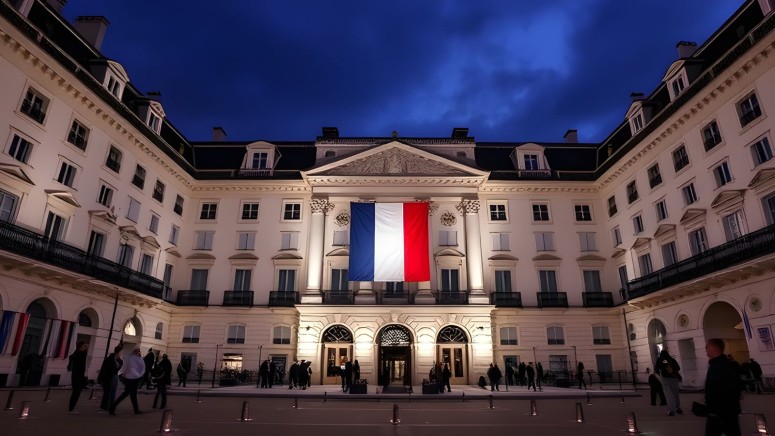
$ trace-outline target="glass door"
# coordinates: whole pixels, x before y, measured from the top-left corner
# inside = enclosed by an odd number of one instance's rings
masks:
[[[324,363],[325,367],[323,373],[323,384],[341,384],[341,367],[346,361],[351,359],[351,345],[326,344],[325,347],[324,354],[326,358]]]

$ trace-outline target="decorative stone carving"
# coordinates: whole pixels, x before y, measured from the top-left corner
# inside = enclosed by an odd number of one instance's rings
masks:
[[[340,227],[345,227],[349,225],[350,223],[350,216],[348,212],[343,210],[336,215],[335,220],[335,224]]]
[[[441,224],[444,226],[452,226],[456,224],[457,220],[454,214],[448,211],[445,212],[445,213],[441,215],[440,220]]]
[[[326,175],[387,175],[391,174],[412,175],[470,176],[470,174],[452,166],[414,154],[398,148],[392,148],[382,152],[348,163],[330,170]]]
[[[459,213],[464,215],[469,214],[478,214],[480,207],[480,200],[463,200],[459,204],[455,206]]]
[[[326,199],[312,198],[310,205],[313,214],[316,213],[322,213],[324,214],[329,212],[334,209],[334,204],[330,202]]]
[[[433,216],[438,209],[440,207],[433,202],[429,202],[428,205],[429,211],[429,215],[432,216]]]

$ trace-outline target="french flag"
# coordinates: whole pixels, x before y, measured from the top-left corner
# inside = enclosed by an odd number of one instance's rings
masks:
[[[349,281],[362,281],[417,282],[430,280],[428,221],[428,203],[351,203],[351,216],[349,270]]]

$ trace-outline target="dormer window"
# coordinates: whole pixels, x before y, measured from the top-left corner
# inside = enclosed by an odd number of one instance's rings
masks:
[[[520,177],[535,178],[547,178],[551,177],[551,171],[544,155],[544,148],[536,144],[525,144],[515,149],[512,159],[519,172]]]
[[[150,128],[155,132],[158,133],[160,132],[161,124],[161,117],[157,115],[157,114],[153,112],[149,112],[148,122],[147,123]]]
[[[119,100],[121,100],[125,86],[130,81],[124,69],[119,63],[109,60],[105,69],[103,73],[97,73],[97,76],[102,77],[102,74],[104,74],[103,85],[113,96]]]
[[[643,129],[644,125],[643,117],[642,113],[638,113],[638,114],[634,116],[631,120],[631,122],[632,128],[634,133],[638,132]]]
[[[240,170],[240,175],[245,176],[271,176],[273,168],[280,157],[279,151],[273,146],[275,145],[262,141],[256,143],[250,144],[246,147],[246,152]]]
[[[268,169],[268,152],[254,152],[252,156],[252,162],[251,169]]]
[[[524,170],[539,170],[539,156],[536,154],[525,154],[523,156]]]
[[[117,79],[112,76],[108,76],[108,80],[106,86],[109,92],[115,96],[116,98],[120,99],[122,94],[122,88],[120,83]]]
[[[671,94],[672,92],[672,98],[674,99],[684,90],[685,86],[685,82],[683,76],[679,76],[673,80],[670,84]]]

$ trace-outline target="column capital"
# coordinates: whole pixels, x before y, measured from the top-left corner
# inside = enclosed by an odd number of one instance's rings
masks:
[[[313,214],[325,214],[329,212],[334,209],[334,204],[327,199],[321,198],[313,198],[310,202],[310,206]]]
[[[480,207],[480,200],[463,200],[455,206],[459,213],[466,215],[478,214]]]

